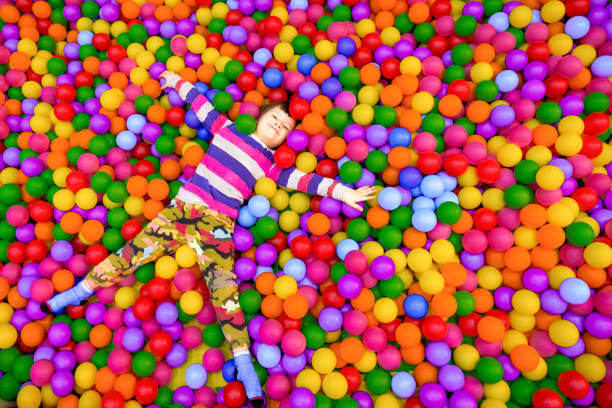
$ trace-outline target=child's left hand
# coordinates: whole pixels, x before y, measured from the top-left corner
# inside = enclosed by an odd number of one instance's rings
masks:
[[[358,189],[353,189],[344,193],[343,197],[343,202],[352,207],[360,211],[364,209],[356,204],[359,202],[369,200],[375,198],[374,193],[376,192],[377,188],[373,186],[369,187],[362,187]]]

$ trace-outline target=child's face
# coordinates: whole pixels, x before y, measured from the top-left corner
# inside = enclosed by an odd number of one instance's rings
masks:
[[[257,127],[255,134],[261,141],[265,143],[268,148],[272,149],[277,147],[285,141],[288,135],[294,128],[296,124],[295,120],[280,108],[276,107],[265,113],[260,117],[257,123]]]

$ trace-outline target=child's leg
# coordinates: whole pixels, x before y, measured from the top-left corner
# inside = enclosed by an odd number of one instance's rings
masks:
[[[118,282],[144,264],[152,261],[164,255],[172,253],[178,245],[186,243],[184,237],[177,231],[176,227],[182,218],[182,210],[172,204],[160,212],[144,229],[117,251],[111,254],[99,264],[92,269],[81,282],[74,287],[58,294],[47,302],[48,310],[57,313],[63,312],[66,306],[79,304],[93,294],[94,290],[101,287],[111,286]]]

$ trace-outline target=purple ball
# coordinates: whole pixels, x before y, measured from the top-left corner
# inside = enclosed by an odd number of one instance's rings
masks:
[[[584,325],[588,333],[597,338],[603,339],[612,337],[612,318],[597,312],[592,312],[586,317],[584,321]]]
[[[282,367],[288,374],[292,375],[296,375],[304,369],[306,365],[306,357],[303,353],[297,356],[291,356],[286,354],[282,357],[281,362]]]
[[[318,322],[321,328],[327,332],[334,332],[338,330],[342,327],[343,317],[342,313],[338,309],[331,307],[325,307],[320,313],[318,318]]]
[[[572,346],[568,347],[564,347],[558,346],[558,349],[560,353],[568,357],[573,358],[577,357],[585,352],[585,344],[582,338],[580,337],[579,336],[577,343]]]
[[[520,372],[512,363],[509,356],[504,354],[505,355],[500,355],[497,359],[501,364],[504,370],[504,381],[512,381],[516,380],[519,376]]]
[[[145,336],[141,329],[134,327],[129,327],[125,332],[122,339],[122,343],[125,349],[131,352],[136,352],[140,350],[144,346],[145,340]]]
[[[495,304],[498,308],[505,311],[509,311],[513,309],[512,302],[512,298],[515,292],[514,290],[508,287],[502,286],[495,290],[494,294],[494,298]]]
[[[174,303],[168,302],[164,302],[160,304],[156,310],[155,315],[156,319],[160,324],[165,325],[170,325],[176,322],[178,317],[178,311]]]
[[[538,268],[530,268],[524,272],[522,278],[522,282],[525,288],[538,293],[543,291],[548,288],[549,281],[547,273],[543,270]]]
[[[250,231],[236,224],[234,233],[232,237],[236,250],[241,251],[245,251],[253,246],[254,239]]]
[[[352,394],[352,398],[358,403],[359,407],[360,408],[372,408],[373,406],[373,401],[371,396],[367,393],[363,391],[357,391]],[[365,3],[360,3],[363,4]]]
[[[525,67],[528,63],[528,57],[526,53],[522,50],[513,50],[509,52],[506,56],[505,61],[507,69],[514,71],[519,71]]]
[[[73,248],[71,244],[67,241],[56,241],[52,246],[50,251],[52,258],[59,262],[66,262],[72,257],[73,253]]]
[[[61,347],[65,345],[70,341],[71,335],[71,330],[69,325],[63,322],[56,322],[50,327],[48,334],[48,339],[51,344],[56,347]]]
[[[467,391],[463,390],[459,390],[459,391],[452,393],[449,402],[449,408],[477,408],[478,404],[476,398],[472,394]]]
[[[85,313],[85,317],[88,322],[93,325],[96,325],[104,322],[104,316],[106,312],[106,307],[100,302],[96,302],[87,306]]]
[[[388,133],[386,128],[381,125],[373,125],[366,131],[366,139],[369,144],[374,147],[380,147],[387,143],[388,137]]]
[[[34,177],[38,176],[43,172],[44,166],[41,160],[37,158],[33,157],[29,157],[22,162],[21,169],[26,176],[30,177]]]
[[[184,346],[179,343],[174,343],[167,355],[165,357],[166,363],[171,367],[178,367],[182,365],[186,362],[187,358],[187,352]]]
[[[542,293],[540,297],[541,305],[542,309],[547,313],[552,314],[562,314],[567,310],[568,304],[560,295],[558,290],[554,289],[547,289]]]
[[[246,257],[242,257],[237,260],[235,264],[235,272],[238,278],[244,281],[247,280],[251,280],[255,276],[256,270],[256,266],[255,262],[251,259]]]
[[[257,248],[255,253],[255,257],[258,263],[259,264],[265,266],[271,266],[276,260],[277,256],[277,252],[274,246],[268,243],[264,243]]]
[[[438,374],[438,381],[447,391],[451,392],[455,392],[463,388],[465,381],[465,377],[462,370],[458,367],[454,365],[446,365],[441,368]]]
[[[395,273],[395,264],[392,258],[383,255],[375,258],[372,262],[370,266],[370,272],[372,276],[380,280],[385,280],[391,278]]]
[[[440,384],[431,382],[422,385],[419,391],[419,397],[423,405],[427,408],[442,408],[446,406],[447,402],[447,398],[446,393],[444,389]]]
[[[175,403],[181,404],[184,406],[192,406],[194,401],[194,393],[192,389],[187,386],[180,386],[174,391],[172,400],[174,404]]]
[[[51,388],[54,394],[60,397],[66,396],[71,393],[74,387],[74,378],[71,372],[65,370],[60,371],[56,371],[51,380]]]
[[[75,355],[71,352],[67,350],[60,350],[54,355],[53,359],[53,363],[55,367],[56,371],[64,370],[71,371],[76,367],[76,359]]]
[[[292,391],[289,399],[291,407],[298,408],[313,408],[315,405],[315,399],[314,395],[310,389],[303,387],[298,387]]]
[[[440,340],[435,342],[430,342],[425,348],[425,356],[428,361],[434,366],[441,367],[449,363],[451,356],[451,351],[448,345]]]
[[[338,282],[337,288],[339,292],[344,298],[351,299],[356,298],[360,293],[362,289],[362,284],[361,279],[357,276],[351,273],[347,273],[340,278]]]

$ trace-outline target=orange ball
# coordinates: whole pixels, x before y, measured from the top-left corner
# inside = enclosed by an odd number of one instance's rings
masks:
[[[397,170],[400,170],[410,165],[411,159],[411,153],[410,149],[404,146],[396,146],[391,148],[389,152],[388,157],[389,166]]]
[[[56,292],[62,292],[69,289],[74,286],[74,276],[70,270],[64,269],[60,269],[52,274],[51,281]]]
[[[375,300],[374,294],[367,288],[362,288],[358,296],[350,300],[351,304],[354,309],[365,313],[372,310]]]
[[[140,175],[135,175],[128,178],[126,186],[128,192],[131,196],[138,197],[143,197],[147,194],[148,186],[148,182],[146,178]]]
[[[394,106],[392,107],[398,106],[401,102],[403,98],[403,94],[401,89],[399,86],[391,84],[383,88],[381,92],[380,98],[383,105]]]
[[[99,348],[103,348],[107,346],[110,342],[112,338],[112,333],[110,329],[103,324],[98,324],[91,329],[89,337],[91,343],[94,347]]]
[[[432,298],[430,306],[432,311],[435,315],[445,319],[455,314],[457,308],[457,304],[456,300],[452,294],[443,291],[436,294]]]
[[[123,396],[125,400],[129,400],[133,397],[137,381],[136,377],[130,373],[125,373],[118,376],[115,382],[114,386],[114,390],[119,392]]]
[[[491,343],[501,341],[504,337],[506,330],[503,322],[499,319],[495,317],[491,316],[486,316],[479,320],[477,327],[477,332],[480,337],[487,342]]]
[[[274,284],[276,280],[276,276],[270,272],[263,272],[256,278],[255,285],[258,292],[263,295],[269,295],[274,293]]]
[[[373,85],[379,82],[381,75],[380,69],[376,65],[372,64],[365,64],[360,70],[360,74],[361,82],[366,85]]]
[[[408,322],[404,322],[397,326],[395,333],[395,337],[397,342],[403,347],[411,347],[418,344],[421,340],[421,332],[418,326],[412,323]]]
[[[365,347],[360,339],[356,337],[346,337],[340,344],[339,349],[341,358],[348,363],[353,364],[358,363],[363,356],[365,351]]]
[[[261,303],[261,311],[264,316],[271,319],[276,319],[280,317],[283,311],[283,301],[279,297],[274,294],[269,295],[265,296]]]
[[[99,221],[95,220],[88,220],[83,223],[80,233],[85,240],[91,243],[98,241],[104,233],[104,227]]]
[[[31,347],[36,347],[44,340],[45,334],[44,328],[36,321],[27,323],[22,329],[21,334],[21,340],[26,346]]]
[[[565,242],[565,232],[563,228],[559,226],[552,224],[545,224],[540,227],[536,233],[536,238],[539,243],[543,247],[547,249],[555,249],[561,247]]]
[[[539,363],[540,356],[535,348],[529,345],[523,344],[514,347],[510,354],[511,361],[514,366],[518,369],[522,371],[530,371],[536,369]]]
[[[308,228],[313,235],[322,235],[326,234],[329,230],[331,225],[330,220],[328,216],[322,213],[313,213],[309,218],[307,222]]]
[[[95,375],[94,383],[96,390],[103,394],[108,393],[113,390],[114,384],[117,378],[116,374],[111,371],[109,367],[102,367]]]
[[[308,302],[306,298],[298,293],[290,295],[284,300],[283,309],[285,313],[289,318],[294,319],[301,319],[307,314],[308,310]]]
[[[547,212],[546,208],[538,204],[529,204],[522,208],[519,214],[522,224],[529,228],[535,229],[541,227],[546,222],[547,216]]]
[[[324,147],[326,155],[331,159],[335,160],[339,159],[345,155],[346,151],[346,146],[347,146],[346,142],[343,138],[336,136],[329,138],[326,142]]]
[[[169,191],[169,187],[168,183],[164,180],[160,178],[155,178],[149,182],[147,189],[147,193],[151,199],[161,201],[168,197]]]
[[[390,215],[388,211],[379,206],[372,206],[368,211],[366,215],[366,219],[369,225],[373,228],[379,229],[387,225],[390,219]]]
[[[77,213],[73,212],[66,212],[60,220],[60,226],[63,231],[69,234],[75,234],[80,231],[83,224],[83,220],[81,216]]]
[[[325,124],[324,120],[320,114],[311,112],[306,114],[302,121],[302,127],[305,132],[312,135],[319,133],[321,133],[323,129]]]

